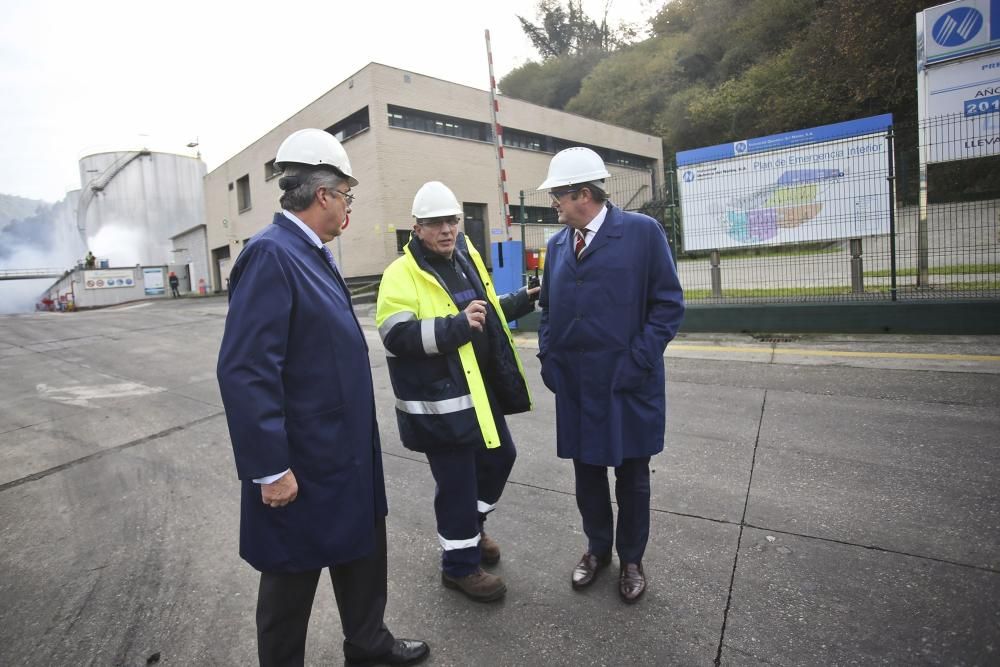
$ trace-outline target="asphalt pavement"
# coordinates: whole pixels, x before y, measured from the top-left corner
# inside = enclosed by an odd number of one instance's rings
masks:
[[[572,465],[555,457],[553,400],[539,380],[533,333],[516,334],[535,403],[534,411],[508,420],[520,453],[509,484],[487,527],[504,551],[496,571],[508,581],[508,595],[500,604],[477,604],[440,585],[432,481],[425,459],[399,445],[385,360],[368,306],[358,306],[371,349],[389,502],[389,626],[397,636],[423,638],[433,646],[428,665],[1000,665],[1000,337],[790,336],[681,335],[667,350],[668,426],[664,453],[653,459],[652,534],[644,562],[650,588],[638,605],[626,606],[617,597],[614,566],[582,593],[570,589],[569,574],[585,547],[573,493]],[[0,665],[250,665],[256,662],[254,620],[257,574],[237,556],[238,486],[214,370],[226,309],[224,298],[139,303],[100,311],[0,316]],[[308,665],[342,665],[340,625],[332,590],[324,583],[317,593],[307,648]]]

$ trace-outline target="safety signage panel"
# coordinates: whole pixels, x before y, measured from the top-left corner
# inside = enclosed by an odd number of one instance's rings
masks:
[[[143,268],[143,274],[144,290],[146,295],[161,295],[165,293],[163,271],[161,268]]]
[[[684,250],[700,250],[785,244],[849,238],[889,233],[889,160],[886,132],[892,124],[892,115],[885,115],[677,153]]]
[[[128,269],[124,270],[85,270],[83,274],[84,276],[84,288],[89,289],[128,288],[135,286],[135,276],[133,270]]]

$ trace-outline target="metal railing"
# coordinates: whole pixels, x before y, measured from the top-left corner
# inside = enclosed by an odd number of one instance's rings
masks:
[[[688,167],[669,169],[661,182],[645,171],[617,175],[607,181],[612,201],[626,209],[642,211],[662,222],[672,247],[687,301],[694,303],[883,302],[926,299],[1000,299],[1000,156],[929,165],[927,203],[922,211],[915,182],[919,137],[917,126],[896,126],[866,141],[882,145],[842,170],[786,170],[769,184],[753,173],[727,173],[728,192],[699,201],[689,196],[681,206],[677,178],[696,178]],[[545,243],[560,227],[545,193],[522,193],[521,206],[511,207],[515,222],[521,222],[528,272],[543,264]],[[822,150],[849,150],[857,139],[844,139],[842,148],[834,141]],[[721,161],[696,165],[704,171],[731,166]],[[781,151],[755,153],[762,162],[780,156]],[[808,241],[781,242],[797,235]],[[713,234],[710,240],[697,234]]]
[[[63,276],[67,271],[63,269],[47,268],[39,268],[37,269],[20,269],[6,270],[0,269],[0,281],[5,280],[27,280],[36,279],[59,278]]]

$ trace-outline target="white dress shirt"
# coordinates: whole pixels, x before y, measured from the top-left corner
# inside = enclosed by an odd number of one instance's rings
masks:
[[[600,228],[604,223],[608,210],[607,206],[602,206],[600,211],[584,228],[589,231],[584,236],[585,247],[588,247]]]

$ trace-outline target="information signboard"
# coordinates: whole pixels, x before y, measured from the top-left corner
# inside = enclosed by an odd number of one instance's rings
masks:
[[[960,0],[924,10],[916,15],[918,85],[918,114],[921,130],[922,164],[1000,155],[1000,0]]]
[[[698,250],[785,244],[849,238],[888,233],[890,199],[888,187],[889,159],[885,135],[893,120],[890,114],[677,153],[684,250]]]
[[[146,295],[161,295],[165,293],[163,273],[163,268],[153,268],[145,267],[143,271],[144,290]]]
[[[130,288],[135,286],[135,275],[133,270],[129,269],[113,269],[111,270],[85,270],[83,274],[84,276],[84,289]]]

